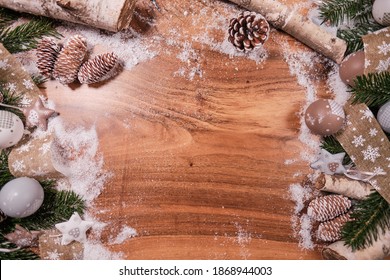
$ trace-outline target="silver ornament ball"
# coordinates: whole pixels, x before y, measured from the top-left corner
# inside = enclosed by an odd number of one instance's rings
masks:
[[[377,119],[380,125],[385,132],[390,133],[390,101],[389,101],[383,105],[378,112],[377,117]]]
[[[390,1],[388,0],[375,0],[372,7],[372,14],[376,22],[384,26],[390,26]]]
[[[22,218],[27,217],[35,213],[41,206],[43,202],[44,198],[44,192],[42,187],[39,182],[34,179],[26,177],[21,177],[12,180],[5,184],[0,191],[0,208],[3,213],[7,216],[14,218]]]
[[[22,120],[18,116],[13,113],[8,111],[0,110],[0,149],[8,148],[18,143],[23,136],[24,132],[24,126]]]

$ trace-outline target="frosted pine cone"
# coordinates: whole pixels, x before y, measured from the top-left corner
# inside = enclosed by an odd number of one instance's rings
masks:
[[[329,221],[324,222],[319,225],[317,232],[317,238],[320,240],[329,242],[333,242],[341,239],[341,230],[345,223],[346,223],[351,220],[349,212],[345,214],[341,215]]]
[[[268,38],[270,27],[268,23],[265,18],[261,15],[254,12],[245,11],[236,18],[231,19],[228,31],[229,35],[229,41],[235,46],[237,50],[242,51],[248,51],[260,46],[265,43]]]
[[[349,198],[341,195],[326,195],[328,196],[318,197],[311,201],[308,206],[307,213],[308,215],[317,221],[325,221],[330,220],[342,214],[346,213],[351,206],[351,202]]]
[[[81,84],[89,84],[98,82],[103,81],[112,77],[117,73],[118,64],[118,56],[113,53],[107,53],[96,56],[95,58],[89,60],[82,65],[78,73],[78,78]]]
[[[64,46],[59,55],[55,64],[53,75],[56,80],[63,84],[68,84],[73,82],[77,79],[77,75],[80,67],[86,55],[87,51],[87,46],[86,39],[79,35],[75,35],[70,38]]]
[[[51,78],[56,61],[61,48],[60,47],[52,38],[50,38],[46,37],[42,39],[37,47],[36,53],[37,57],[37,68],[38,68],[41,75],[46,78]]]

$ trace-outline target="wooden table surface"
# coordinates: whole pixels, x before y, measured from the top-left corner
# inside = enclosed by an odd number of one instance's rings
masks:
[[[274,30],[266,43],[267,59],[259,64],[245,57],[230,56],[194,42],[203,75],[192,78],[174,75],[182,62],[177,59],[180,47],[159,42],[160,46],[169,50],[122,73],[113,80],[97,86],[64,86],[54,81],[47,82],[45,94],[56,103],[56,108],[67,122],[88,125],[95,124],[100,140],[100,150],[104,157],[106,170],[114,174],[89,211],[100,220],[108,223],[102,234],[102,241],[109,250],[123,253],[124,259],[321,259],[318,250],[302,250],[294,234],[291,221],[295,203],[289,199],[289,186],[300,181],[310,170],[306,161],[300,159],[300,153],[307,148],[299,140],[300,121],[299,111],[306,102],[306,91],[290,73],[288,65],[283,57],[283,49],[278,42],[285,41],[291,46],[307,51],[308,49],[284,33]],[[222,14],[230,4],[224,1],[158,0],[160,12],[148,1],[139,1],[132,26],[145,37],[168,34],[172,28],[186,35],[198,32],[210,23],[208,14],[198,15],[199,9]],[[116,245],[109,245],[109,237],[118,234],[124,224],[137,230],[138,236]],[[319,95],[326,95],[325,82],[317,72],[315,78],[319,86]],[[142,21],[146,18],[153,21],[153,25],[147,25]],[[192,15],[197,15],[198,23],[193,25]],[[231,3],[231,10],[242,11]],[[217,33],[215,40],[224,40]],[[295,161],[291,164],[285,164],[288,159]],[[289,3],[307,2],[290,0]]]

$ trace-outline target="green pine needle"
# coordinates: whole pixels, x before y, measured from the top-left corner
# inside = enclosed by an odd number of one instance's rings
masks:
[[[343,29],[339,29],[337,33],[337,36],[347,42],[347,48],[346,55],[353,53],[360,50],[364,48],[362,37],[363,36],[371,32],[374,32],[384,27],[374,22],[364,22],[366,23],[361,23],[356,25],[353,27]]]
[[[327,21],[333,26],[337,26],[342,23],[345,19],[354,20],[360,23],[367,22],[372,19],[372,0],[324,0],[319,7],[320,12],[320,16],[324,22]]]
[[[40,259],[40,257],[34,253],[26,249],[18,249],[18,250],[11,252],[0,252],[0,260],[33,260]],[[3,235],[0,234],[0,248],[5,249],[13,249],[17,248],[17,246],[9,242],[5,239]]]
[[[9,152],[7,149],[3,149],[0,153],[0,188],[5,184],[14,178],[12,174],[10,172],[8,166],[8,158]]]
[[[353,102],[358,103],[364,103],[370,107],[380,106],[384,104],[390,100],[390,72],[383,72],[381,73],[370,73],[367,75],[359,76],[355,79],[355,83],[351,90],[353,97]]]
[[[39,18],[20,25],[14,28],[8,27],[2,30],[0,34],[0,41],[4,46],[11,53],[15,53],[30,50],[36,48],[39,41],[43,36],[49,36],[60,37],[60,35],[53,26],[52,21],[46,18]]]
[[[377,239],[381,231],[383,233],[390,228],[390,205],[379,193],[375,192],[367,196],[367,199],[358,202],[355,206],[354,210],[351,215],[352,221],[346,223],[342,229],[342,238],[346,244],[352,248],[352,250],[356,250],[363,249],[373,244]]]
[[[40,88],[44,88],[43,84],[48,80],[48,79],[43,76],[39,74],[37,75],[32,75],[32,77],[31,77],[34,83]]]
[[[22,96],[14,91],[13,91],[3,85],[7,83],[1,82],[0,83],[0,91],[2,95],[2,102],[0,102],[8,105],[17,106],[18,106],[22,98]]]

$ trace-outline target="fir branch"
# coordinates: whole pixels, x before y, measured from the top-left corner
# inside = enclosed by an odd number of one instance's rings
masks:
[[[357,24],[353,27],[343,29],[339,29],[337,32],[337,36],[347,42],[347,48],[346,55],[353,53],[359,50],[363,49],[363,43],[362,36],[363,36],[371,32],[374,32],[384,27],[374,22],[366,22],[364,23]]]
[[[33,260],[40,259],[40,257],[31,251],[30,251],[26,249],[18,249],[12,252],[0,252],[0,260]],[[9,242],[8,242],[4,236],[0,234],[0,248],[5,249],[16,249],[17,247],[16,245]]]
[[[364,103],[368,106],[380,106],[384,104],[390,100],[390,72],[383,72],[381,73],[370,73],[367,75],[359,76],[355,79],[355,83],[351,90],[353,101],[355,103]]]
[[[39,18],[20,25],[14,28],[9,27],[3,30],[0,35],[0,42],[3,43],[4,47],[7,48],[10,53],[16,53],[21,51],[25,51],[36,48],[37,45],[40,38],[44,36],[49,36],[60,37],[60,35],[53,26],[52,21],[46,18]]]
[[[325,0],[321,2],[319,8],[320,12],[320,16],[324,22],[329,21],[330,25],[337,26],[345,20],[354,20],[357,22],[362,23],[367,22],[372,19],[372,0]]]
[[[42,230],[51,228],[55,224],[68,220],[74,212],[78,212],[81,216],[83,214],[86,208],[84,200],[78,195],[72,191],[58,191],[52,188],[53,181],[40,182],[44,190],[44,200],[42,205],[38,211],[32,215],[26,218],[9,218],[2,222],[3,227],[2,232],[5,233],[12,232],[17,224],[29,230]]]
[[[375,192],[367,196],[367,199],[358,202],[355,206],[354,210],[351,215],[352,221],[346,223],[342,229],[342,238],[348,246],[355,250],[363,249],[373,244],[373,242],[377,240],[380,231],[385,232],[386,230],[390,230],[390,205],[379,193]]]
[[[9,150],[5,149],[3,149],[0,154],[0,188],[8,182],[14,178],[14,177],[10,172],[8,166],[8,160]]]
[[[22,96],[14,91],[3,85],[7,84],[3,82],[0,82],[0,91],[2,95],[2,103],[13,106],[18,106],[22,98]]]

